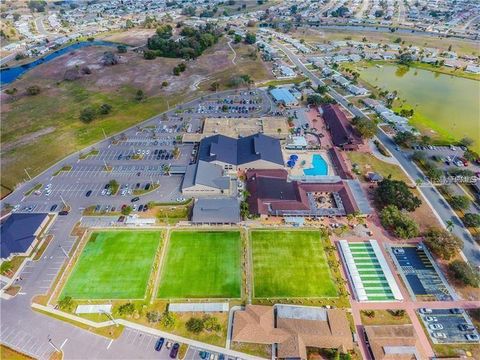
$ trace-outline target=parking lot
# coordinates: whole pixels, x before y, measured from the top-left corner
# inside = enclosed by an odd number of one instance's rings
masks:
[[[419,309],[420,317],[430,337],[434,344],[465,343],[479,343],[479,338],[478,331],[473,325],[469,317],[463,309]]]
[[[190,346],[186,354],[185,359],[186,360],[237,360],[233,357],[222,354],[204,350]]]
[[[420,245],[416,247],[410,246],[405,246],[401,247],[397,246],[391,247],[391,251],[393,255],[394,261],[410,291],[414,298],[423,297],[427,296],[439,301],[448,301],[453,300],[452,291],[448,284],[443,277],[438,271],[423,247]]]

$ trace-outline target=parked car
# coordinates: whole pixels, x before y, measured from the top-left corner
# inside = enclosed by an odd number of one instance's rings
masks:
[[[441,332],[433,332],[432,335],[434,338],[441,339],[445,339],[447,337],[445,333]]]
[[[50,211],[51,212],[55,211],[57,209],[58,205],[56,204],[55,204],[51,206]]]
[[[476,328],[472,325],[468,324],[461,324],[457,327],[462,331],[474,331],[475,329]]]
[[[423,319],[425,319],[425,321],[430,322],[434,322],[438,321],[438,318],[433,316],[427,316]]]
[[[172,348],[170,352],[170,358],[175,359],[177,357],[180,345],[177,343],[175,343]]]
[[[432,313],[432,309],[424,308],[420,308],[419,311],[422,314],[428,314]]]
[[[68,215],[69,212],[65,210],[62,211],[61,212],[60,210],[59,215],[64,216]]]
[[[204,360],[208,358],[209,357],[209,353],[205,351],[200,351],[199,354],[200,358]]]
[[[438,323],[428,324],[429,329],[434,330],[441,330],[443,329],[443,325]]]
[[[454,308],[450,309],[450,312],[453,314],[462,314],[464,312],[463,309],[457,308]]]
[[[92,193],[92,190],[88,190],[90,191],[87,191],[85,195],[86,197],[90,197]]]
[[[478,334],[466,334],[465,336],[468,341],[477,342],[478,342],[480,338]]]
[[[396,254],[399,254],[400,255],[405,253],[405,250],[402,248],[394,248],[393,252]]]
[[[160,351],[164,343],[165,339],[162,337],[158,339],[155,345],[155,349],[156,351]]]
[[[144,210],[143,209],[144,205],[142,204],[140,204],[138,208],[139,213],[140,212]]]
[[[167,349],[170,349],[172,347],[172,343],[169,341],[167,341],[166,345],[165,345]]]
[[[140,198],[139,197],[135,197],[131,199],[132,204],[133,202],[137,202]]]

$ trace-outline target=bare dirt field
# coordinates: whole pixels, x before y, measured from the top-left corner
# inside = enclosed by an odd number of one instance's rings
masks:
[[[84,48],[64,55],[31,70],[20,79],[9,85],[7,89],[16,89],[14,96],[1,92],[1,107],[2,117],[1,132],[2,150],[1,179],[3,196],[26,177],[23,168],[28,168],[31,175],[37,174],[65,156],[99,140],[103,137],[102,128],[108,134],[113,134],[166,110],[168,101],[171,106],[208,92],[211,82],[218,80],[224,89],[228,87],[228,79],[236,74],[248,74],[256,81],[268,80],[273,77],[258,55],[255,59],[251,54],[255,47],[242,44],[235,45],[237,56],[236,64],[231,63],[234,55],[227,43],[228,39],[224,38],[197,59],[187,62],[187,70],[179,76],[173,75],[173,68],[184,60],[178,59],[158,58],[146,61],[141,54],[131,51],[118,55],[116,48],[95,46]],[[90,106],[97,107],[105,103],[112,105],[112,111],[107,115],[98,116],[91,124],[84,124],[79,119],[80,110]],[[146,42],[145,31],[136,31],[132,34],[124,31],[117,41]],[[118,58],[118,64],[110,66],[103,65],[102,60],[105,51],[113,51]],[[29,96],[25,90],[32,85],[39,85],[40,91],[39,95]],[[134,99],[138,89],[145,93],[145,99],[141,101]],[[168,85],[162,86],[165,81]]]

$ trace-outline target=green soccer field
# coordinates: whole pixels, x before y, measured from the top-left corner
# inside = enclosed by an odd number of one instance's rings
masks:
[[[106,231],[92,234],[70,276],[63,290],[61,297],[70,296],[75,299],[139,299],[144,298],[153,262],[161,237],[161,232],[157,231]]]
[[[252,231],[251,236],[253,259],[254,283],[254,296],[258,298],[274,297],[337,297],[337,289],[331,277],[320,233],[315,231]]]
[[[241,294],[241,242],[240,233],[232,231],[224,232],[203,232],[199,231],[193,232],[173,231],[170,238],[166,257],[163,261],[162,273],[159,286],[158,297],[163,298],[239,298]]]

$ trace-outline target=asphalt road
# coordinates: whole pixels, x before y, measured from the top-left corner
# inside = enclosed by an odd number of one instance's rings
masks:
[[[480,248],[463,224],[450,207],[439,192],[430,184],[424,184],[418,188],[426,199],[427,199],[430,205],[438,215],[445,227],[448,220],[454,223],[453,233],[463,240],[463,253],[470,263],[476,267],[480,266]],[[388,149],[399,162],[408,175],[414,182],[418,179],[425,179],[424,175],[403,152],[396,150],[396,145],[391,138],[379,130],[377,135],[379,139]],[[311,80],[313,84],[324,86],[325,84],[321,79],[306,68],[298,57],[286,47],[276,41],[272,42],[283,51],[296,66]],[[328,93],[340,104],[355,116],[364,117],[369,117],[352,104],[336,91],[329,87]]]

